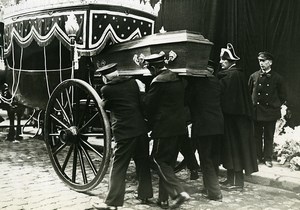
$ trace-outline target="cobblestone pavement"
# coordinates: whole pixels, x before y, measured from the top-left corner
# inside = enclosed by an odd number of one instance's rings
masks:
[[[99,194],[101,199],[104,199],[108,188],[108,176],[106,175],[104,179],[97,188],[87,193],[79,193],[69,189],[58,177],[55,173],[47,154],[45,145],[42,140],[34,139],[23,139],[19,143],[4,141],[4,136],[0,134],[0,209],[15,210],[23,209],[46,210],[58,209],[65,210],[76,210],[91,209],[91,200],[95,198]],[[181,209],[212,209],[221,210],[242,209],[261,210],[259,209],[273,210],[277,209],[292,210],[300,209],[300,194],[295,192],[259,185],[247,183],[244,192],[232,192],[222,191],[223,195],[223,202],[209,201],[202,198],[199,192],[202,187],[202,183],[201,178],[194,181],[189,180],[189,175],[185,169],[177,174],[191,196],[191,200],[182,206]],[[160,209],[155,204],[147,205],[141,205],[138,200],[134,199],[134,194],[137,184],[134,178],[134,166],[130,165],[127,178],[127,186],[125,199],[124,210],[139,209],[150,209],[148,210]],[[153,178],[154,193],[153,204],[157,196],[158,177],[154,173]]]

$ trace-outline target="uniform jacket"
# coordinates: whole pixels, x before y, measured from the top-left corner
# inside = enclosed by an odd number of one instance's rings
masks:
[[[286,100],[286,89],[283,78],[277,73],[271,70],[268,74],[263,74],[261,70],[260,70],[253,73],[250,77],[248,83],[254,109],[254,119],[260,121],[273,121],[279,119],[281,116],[281,111],[280,113],[281,106]]]
[[[234,67],[229,69],[220,71],[218,74],[218,76],[221,86],[221,105],[223,114],[238,115],[245,116],[251,118],[253,117],[253,109],[250,95],[248,90],[247,81],[244,72],[238,68]]]
[[[136,82],[133,78],[127,77],[117,77],[111,81],[101,88],[102,97],[104,101],[104,109],[111,111],[111,122],[113,135],[116,140],[124,139],[138,136],[147,132],[146,122],[142,113],[140,101],[140,92],[138,86]]]
[[[146,113],[149,124],[150,130],[152,130],[151,136],[154,138],[169,137],[174,136],[181,135],[185,134],[186,130],[186,117],[184,107],[184,85],[182,80],[174,73],[167,69],[166,69],[152,80],[149,90],[144,98]]]
[[[193,77],[188,79],[188,85],[186,89],[186,97],[187,103],[190,109],[192,125],[192,135],[197,136],[216,135],[224,133],[224,120],[221,107],[220,100],[221,88],[218,79],[215,77],[208,77],[204,78],[200,77]]]

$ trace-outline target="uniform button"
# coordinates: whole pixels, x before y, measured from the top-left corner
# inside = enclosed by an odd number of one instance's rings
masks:
[[[261,93],[258,93],[258,95],[261,95]]]
[[[266,105],[269,105],[267,102]]]
[[[267,86],[270,86],[268,83]]]
[[[266,97],[267,96],[270,94],[266,93]]]
[[[259,84],[260,87],[262,84]]]
[[[259,102],[256,103],[259,104]]]

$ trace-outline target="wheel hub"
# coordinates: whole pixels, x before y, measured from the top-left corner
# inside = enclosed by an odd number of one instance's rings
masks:
[[[78,140],[78,128],[75,126],[71,126],[70,128],[61,130],[60,133],[60,139],[62,142],[69,143],[76,143]]]

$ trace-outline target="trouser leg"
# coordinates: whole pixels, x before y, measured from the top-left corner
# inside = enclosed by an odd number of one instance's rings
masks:
[[[213,153],[213,148],[216,144],[218,140],[216,136],[202,136],[204,137],[200,137],[197,141],[197,148],[199,153],[201,165],[201,167],[203,175],[203,180],[204,186],[207,191],[209,196],[217,196],[221,194],[218,178],[216,171],[215,166],[213,159],[214,154]]]
[[[254,135],[256,146],[257,155],[257,159],[261,161],[263,158],[263,145],[262,143],[263,141],[262,137],[263,133],[263,126],[262,122],[256,121],[254,123]]]
[[[169,195],[168,191],[165,186],[164,182],[162,178],[160,178],[159,181],[159,189],[158,200],[161,201],[167,201],[169,199]]]
[[[194,147],[193,143],[190,138],[189,139],[187,135],[184,140],[181,144],[180,151],[184,157],[186,163],[189,170],[195,170],[200,168],[197,160],[195,156],[195,145]]]
[[[234,174],[234,185],[237,186],[244,187],[244,176],[243,171],[235,171]]]
[[[275,129],[276,121],[271,121],[269,122],[265,122],[264,131],[264,157],[266,161],[270,161],[272,160],[273,148],[274,135]]]
[[[165,190],[170,197],[174,198],[180,193],[184,191],[183,187],[177,178],[174,171],[174,167],[175,161],[177,157],[178,151],[178,143],[181,137],[175,135],[174,137],[154,139],[153,151],[153,161],[157,166],[160,179],[160,189]],[[167,200],[166,193],[163,191],[159,192],[159,197],[162,197],[163,200]]]
[[[227,180],[229,184],[234,185],[234,170],[232,169],[228,169],[227,172]]]
[[[139,183],[138,188],[138,197],[144,199],[153,197],[152,181],[151,176],[150,166],[149,153],[149,140],[146,134],[145,135],[139,136],[137,140],[137,144],[135,150],[135,154],[133,158],[135,162],[136,167],[137,179]]]
[[[110,206],[122,206],[124,202],[125,188],[125,184],[126,172],[132,156],[135,147],[136,141],[136,139],[126,139],[118,141],[117,140],[114,150],[113,162],[110,173],[108,194],[106,198],[105,203]]]

